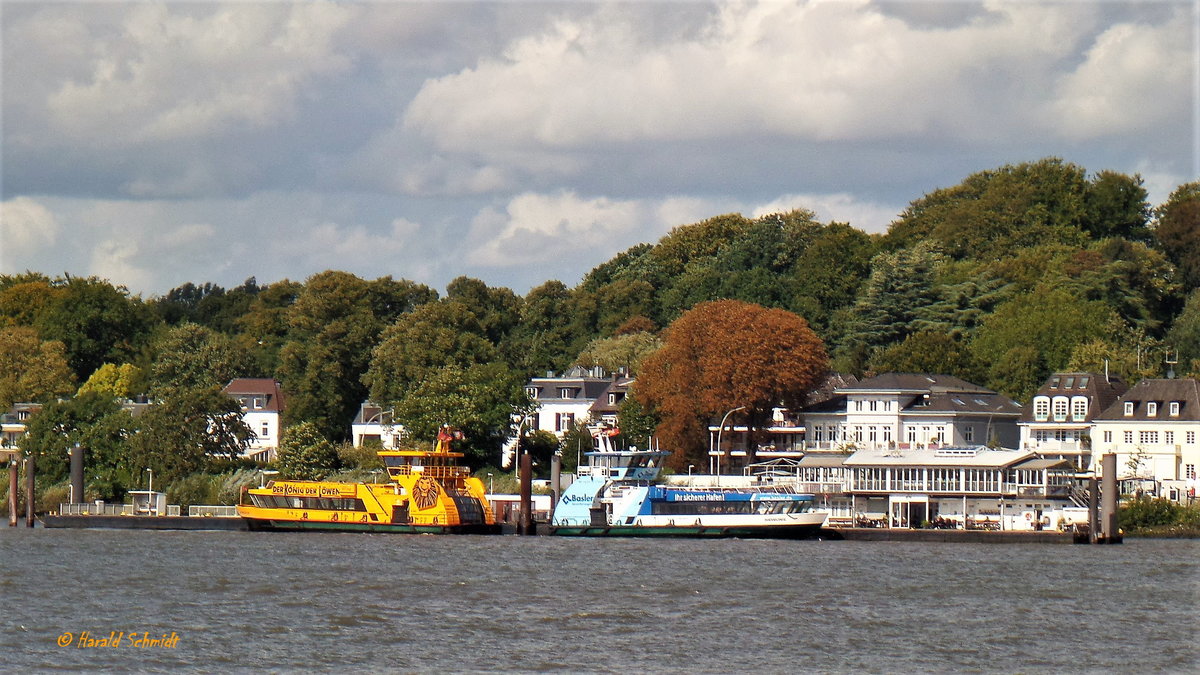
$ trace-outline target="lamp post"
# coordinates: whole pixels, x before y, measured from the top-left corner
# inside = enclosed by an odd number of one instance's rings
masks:
[[[493,473],[488,471],[487,476],[489,480],[489,484],[488,493],[490,494],[494,494],[494,488]]]
[[[718,431],[716,442],[716,449],[718,454],[716,456],[716,476],[717,484],[719,487],[720,465],[721,441],[721,437],[725,423],[731,414],[740,411],[745,410],[747,406],[740,406],[726,412],[722,418]]]
[[[154,515],[153,510],[153,473],[151,467],[146,469],[149,474],[147,501],[147,511],[148,515]]]

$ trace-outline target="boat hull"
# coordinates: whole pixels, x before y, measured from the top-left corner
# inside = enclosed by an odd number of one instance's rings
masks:
[[[550,528],[550,534],[558,536],[603,537],[657,537],[724,538],[793,539],[815,538],[820,532],[821,523],[813,524],[767,525],[762,526],[746,525],[719,526],[715,525],[665,526],[558,526]]]
[[[245,518],[248,529],[252,531],[293,532],[309,532],[313,531],[394,534],[438,534],[493,535],[502,533],[499,524],[430,525],[312,521],[293,521],[295,520]]]

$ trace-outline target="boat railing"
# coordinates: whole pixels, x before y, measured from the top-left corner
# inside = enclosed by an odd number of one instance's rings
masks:
[[[237,506],[213,505],[191,505],[188,509],[188,515],[194,517],[238,517]]]
[[[470,471],[467,467],[457,466],[410,466],[406,465],[397,467],[389,467],[391,474],[395,476],[419,474],[431,477],[440,480],[458,478],[464,478],[470,476]]]

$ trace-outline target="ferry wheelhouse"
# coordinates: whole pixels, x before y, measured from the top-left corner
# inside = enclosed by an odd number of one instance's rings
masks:
[[[728,488],[677,487],[657,484],[662,462],[669,453],[659,450],[612,450],[606,435],[599,438],[600,449],[586,454],[590,464],[580,468],[576,480],[563,494],[552,515],[550,533],[562,536],[673,536],[696,537],[797,538],[814,536],[825,522],[826,514],[813,511],[814,495],[799,493],[787,486]]]
[[[477,534],[498,534],[500,530],[481,481],[471,476],[468,468],[458,465],[464,454],[450,450],[451,433],[443,431],[432,451],[412,450],[385,450],[378,453],[385,463],[389,479],[386,483],[348,483],[324,481],[274,480],[262,487],[248,489],[238,509],[239,515],[248,521],[249,529],[284,531],[324,530],[390,533]]]

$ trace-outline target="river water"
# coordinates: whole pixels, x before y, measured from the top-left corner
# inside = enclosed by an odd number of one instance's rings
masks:
[[[1194,672],[1200,665],[1200,541],[1132,540],[1121,546],[1081,546],[811,541],[576,539],[571,538],[14,529],[0,529],[0,670],[245,671],[341,670],[379,672],[836,672]]]

